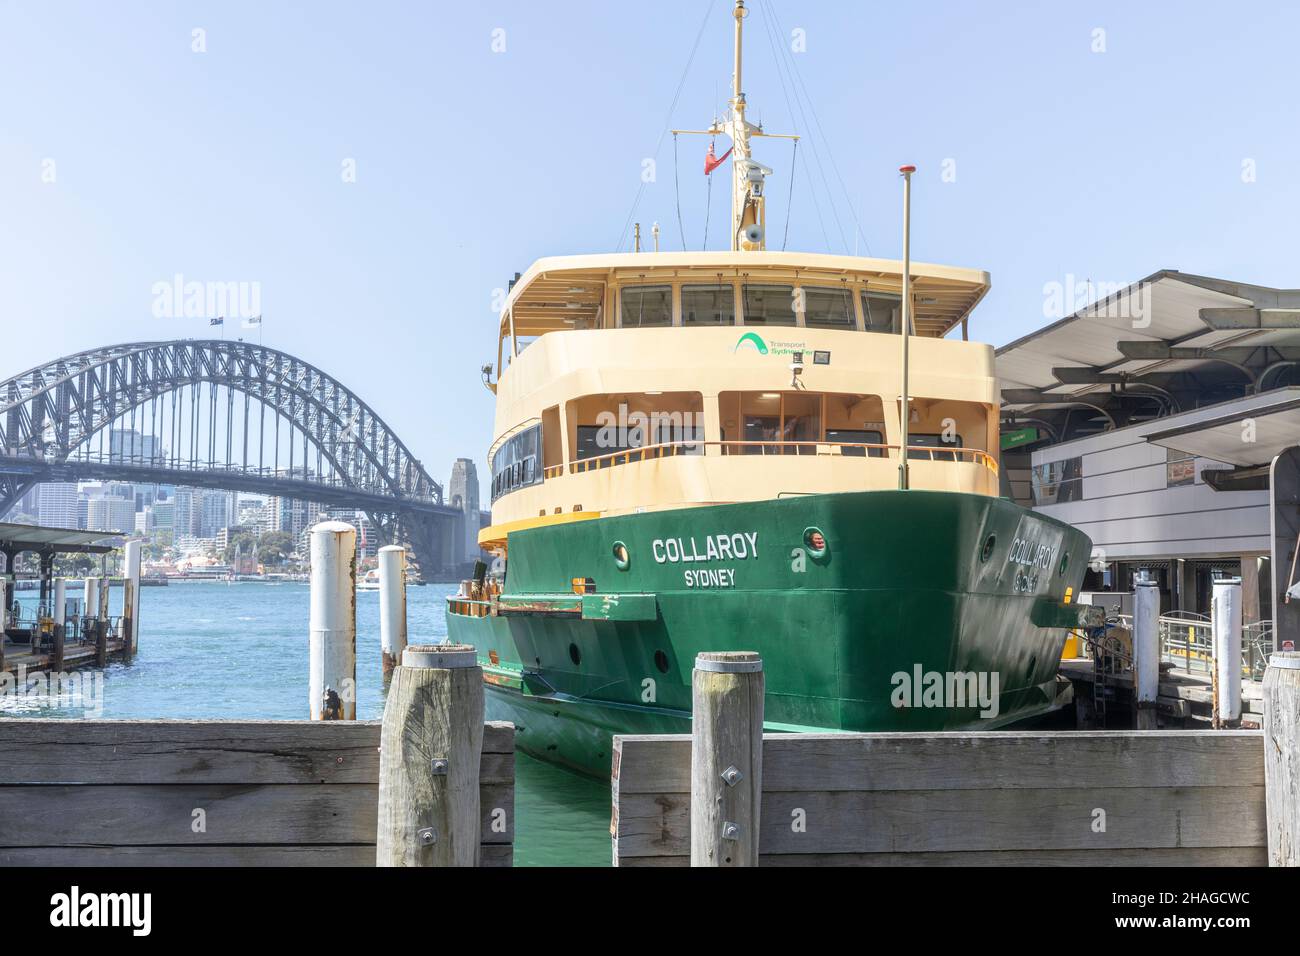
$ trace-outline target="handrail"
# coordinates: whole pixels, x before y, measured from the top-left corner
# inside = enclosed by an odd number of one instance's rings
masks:
[[[679,441],[649,444],[550,466],[543,469],[544,479],[562,476],[566,473],[577,474],[604,467],[606,463],[615,465],[697,452],[709,447],[729,449],[758,448],[791,449],[812,448],[816,454],[820,448],[860,449],[897,453],[901,446],[894,444],[816,441],[750,440],[683,440]],[[959,456],[970,456],[970,463],[981,464],[995,475],[999,473],[997,462],[993,456],[980,449],[961,447],[943,447],[908,445],[907,452],[925,452],[934,460],[934,452],[946,457],[938,460],[959,460]],[[897,455],[887,454],[879,457],[889,458]]]

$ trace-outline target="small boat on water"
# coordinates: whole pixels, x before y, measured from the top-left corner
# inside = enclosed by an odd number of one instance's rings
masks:
[[[447,599],[448,640],[475,646],[486,682],[489,717],[514,721],[521,751],[592,774],[608,776],[613,733],[689,733],[693,663],[699,651],[757,650],[765,663],[767,728],[780,731],[926,731],[1000,727],[1059,706],[1058,664],[1092,545],[1082,531],[999,497],[999,391],[992,347],[968,340],[968,318],[990,287],[986,271],[910,262],[905,237],[903,261],[766,249],[765,180],[773,171],[753,158],[753,142],[773,135],[749,122],[741,80],[744,1],[736,0],[733,87],[729,113],[701,133],[730,139],[728,153],[706,157],[708,174],[731,162],[732,201],[729,251],[626,252],[541,259],[513,282],[500,317],[497,364],[495,439],[490,447],[492,519],[478,539],[499,561]]]
[[[377,569],[371,569],[363,576],[358,580],[356,588],[357,592],[378,592],[380,588],[379,574]]]

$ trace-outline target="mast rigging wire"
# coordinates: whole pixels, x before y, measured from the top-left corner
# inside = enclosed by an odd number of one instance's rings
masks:
[[[654,157],[658,156],[663,140],[669,129],[673,113],[680,98],[687,76],[695,58],[715,4],[711,2],[706,4],[706,11],[687,61],[681,75],[654,151]],[[614,245],[615,250],[620,250],[636,212],[646,185],[645,177],[642,177],[633,202],[621,231]]]
[[[684,226],[681,208],[680,197],[680,190],[678,166],[678,135],[675,131],[673,134],[674,142],[674,178],[676,206],[682,250],[686,252],[686,245],[684,231]]]
[[[851,198],[834,157],[829,140],[826,136],[814,103],[807,89],[807,85],[794,62],[792,54],[787,51],[783,53],[792,76],[802,90],[817,129],[826,147],[827,156],[845,198],[849,213],[869,255],[871,254],[869,243],[863,231]],[[773,30],[780,35],[780,26],[771,0],[758,0],[768,8],[764,21],[770,21]],[[796,88],[796,98],[799,93]],[[820,159],[817,160],[820,168]],[[829,186],[827,188],[829,196]],[[838,216],[836,218],[838,226]]]
[[[795,171],[796,168],[798,139],[792,140],[792,160],[790,174],[790,182],[787,201],[787,212],[782,245],[782,252],[786,251],[791,212]]]

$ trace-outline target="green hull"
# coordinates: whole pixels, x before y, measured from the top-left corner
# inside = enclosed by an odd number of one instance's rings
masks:
[[[1078,591],[1091,549],[1089,538],[1073,528],[1000,499],[959,493],[876,491],[808,496],[594,519],[511,534],[506,588],[491,616],[448,613],[449,641],[475,645],[484,668],[490,717],[516,723],[520,750],[593,775],[608,775],[613,733],[689,733],[692,664],[700,651],[752,650],[763,657],[766,683],[765,720],[770,729],[804,731],[929,731],[1002,726],[1052,708],[1064,631],[1066,588]],[[813,554],[805,540],[811,527],[824,533],[825,554]],[[595,594],[573,595],[573,578],[592,578]],[[627,568],[619,568],[613,551],[620,541],[627,548]]]

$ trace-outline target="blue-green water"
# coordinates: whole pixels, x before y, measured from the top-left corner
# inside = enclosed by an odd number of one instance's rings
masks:
[[[307,717],[309,587],[305,584],[227,583],[209,582],[142,589],[140,652],[133,664],[109,666],[104,680],[102,718],[208,718],[296,719]],[[608,785],[563,771],[519,754],[517,760],[515,865],[609,865],[611,851],[609,834],[610,800]],[[383,709],[377,592],[362,592],[357,600],[357,712],[360,719],[379,719]],[[444,600],[452,586],[432,585],[408,589],[408,631],[411,644],[445,640]],[[71,718],[87,714],[72,701],[24,700],[20,708],[0,697],[0,713]],[[37,601],[35,592],[21,591],[16,595],[24,607]]]

